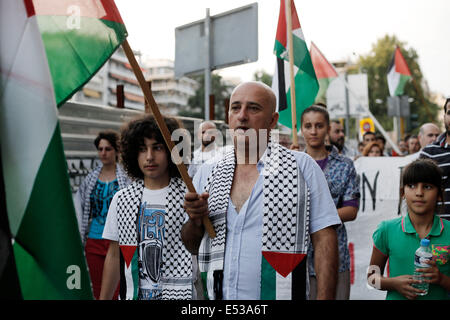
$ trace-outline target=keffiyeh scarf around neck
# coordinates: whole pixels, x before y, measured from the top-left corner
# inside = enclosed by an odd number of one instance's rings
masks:
[[[163,252],[163,265],[161,269],[162,300],[192,299],[192,259],[191,255],[184,246],[181,240],[181,229],[185,216],[183,205],[186,188],[181,178],[171,178],[165,208],[165,236]],[[139,291],[138,242],[137,220],[144,189],[144,180],[137,180],[127,187],[117,200],[117,214],[119,238],[119,245],[121,253],[120,262],[120,299],[134,300],[138,298]]]
[[[267,300],[278,299],[306,299],[309,291],[306,257],[309,240],[309,224],[310,200],[309,191],[303,176],[299,169],[295,158],[291,151],[278,144],[269,142],[265,155],[262,159],[264,163],[264,183],[262,240],[261,279],[261,299]],[[199,247],[199,267],[206,292],[205,296],[210,299],[222,299],[222,286],[226,237],[226,217],[236,162],[234,148],[219,161],[208,178],[205,189],[210,195],[208,201],[210,213],[210,219],[216,232],[216,237],[212,240],[206,232]]]

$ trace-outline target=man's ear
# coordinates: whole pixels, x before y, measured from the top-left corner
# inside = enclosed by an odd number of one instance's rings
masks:
[[[272,118],[270,126],[270,129],[274,129],[276,126],[278,122],[279,117],[279,113],[277,112],[273,112],[272,114]]]

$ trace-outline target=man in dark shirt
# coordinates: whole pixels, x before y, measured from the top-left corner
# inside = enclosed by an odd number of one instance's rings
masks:
[[[435,161],[442,170],[443,174],[442,180],[444,189],[443,200],[440,204],[444,207],[439,206],[437,214],[450,221],[450,178],[449,180],[450,172],[450,98],[447,98],[444,107],[444,116],[445,132],[440,135],[436,140],[436,141],[422,149],[419,158],[429,158]]]

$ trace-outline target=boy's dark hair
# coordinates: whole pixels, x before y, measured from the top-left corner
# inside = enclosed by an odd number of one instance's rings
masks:
[[[418,135],[414,134],[410,134],[409,136],[408,134],[405,138],[405,142],[407,143],[410,139],[418,139]]]
[[[317,104],[315,104],[310,106],[303,111],[301,115],[301,123],[303,123],[303,121],[304,115],[310,112],[317,112],[323,114],[323,115],[325,118],[327,124],[330,125],[330,119],[329,114],[326,108]]]
[[[386,142],[386,140],[384,136],[380,134],[376,134],[376,140],[380,140],[383,141],[384,145]]]
[[[405,135],[405,136],[403,140],[406,144],[409,139],[410,139],[411,135],[412,134],[409,134]]]
[[[144,177],[138,163],[138,156],[140,147],[144,144],[144,137],[150,139],[154,139],[159,143],[163,144],[168,157],[169,164],[168,169],[170,177],[180,177],[180,174],[176,166],[172,160],[170,151],[167,147],[161,132],[153,115],[146,115],[132,120],[123,126],[121,130],[121,157],[124,169],[125,169],[129,176],[135,179],[143,179]],[[180,123],[175,118],[163,117],[168,129],[171,134],[177,129],[181,128]]]
[[[341,121],[337,120],[338,119],[334,119],[330,121],[330,123],[341,124],[342,124]]]
[[[402,170],[402,174],[400,184],[400,193],[402,197],[404,193],[404,187],[409,184],[415,184],[420,182],[425,183],[432,184],[438,188],[438,195],[442,200],[443,198],[442,169],[431,159],[417,159],[409,164]],[[443,209],[443,206],[440,208]]]
[[[119,135],[116,131],[112,130],[105,130],[99,132],[95,140],[94,139],[94,144],[97,150],[98,150],[99,144],[102,139],[104,139],[108,141],[115,150],[117,153],[119,150]]]
[[[374,135],[376,139],[376,134],[374,132],[370,131],[366,131],[363,135],[363,140],[365,136],[370,135]]]

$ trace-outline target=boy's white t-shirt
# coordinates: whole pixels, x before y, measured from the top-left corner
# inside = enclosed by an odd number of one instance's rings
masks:
[[[162,255],[165,239],[165,204],[169,189],[169,186],[162,189],[152,190],[144,188],[142,200],[139,207],[138,222],[138,247],[140,260],[139,261],[139,286],[145,295],[144,299],[148,300],[160,298],[161,292],[160,281],[162,261]],[[117,221],[117,202],[118,196],[124,192],[124,188],[115,194],[110,206],[107,217],[103,233],[103,238],[115,241],[119,240]]]

